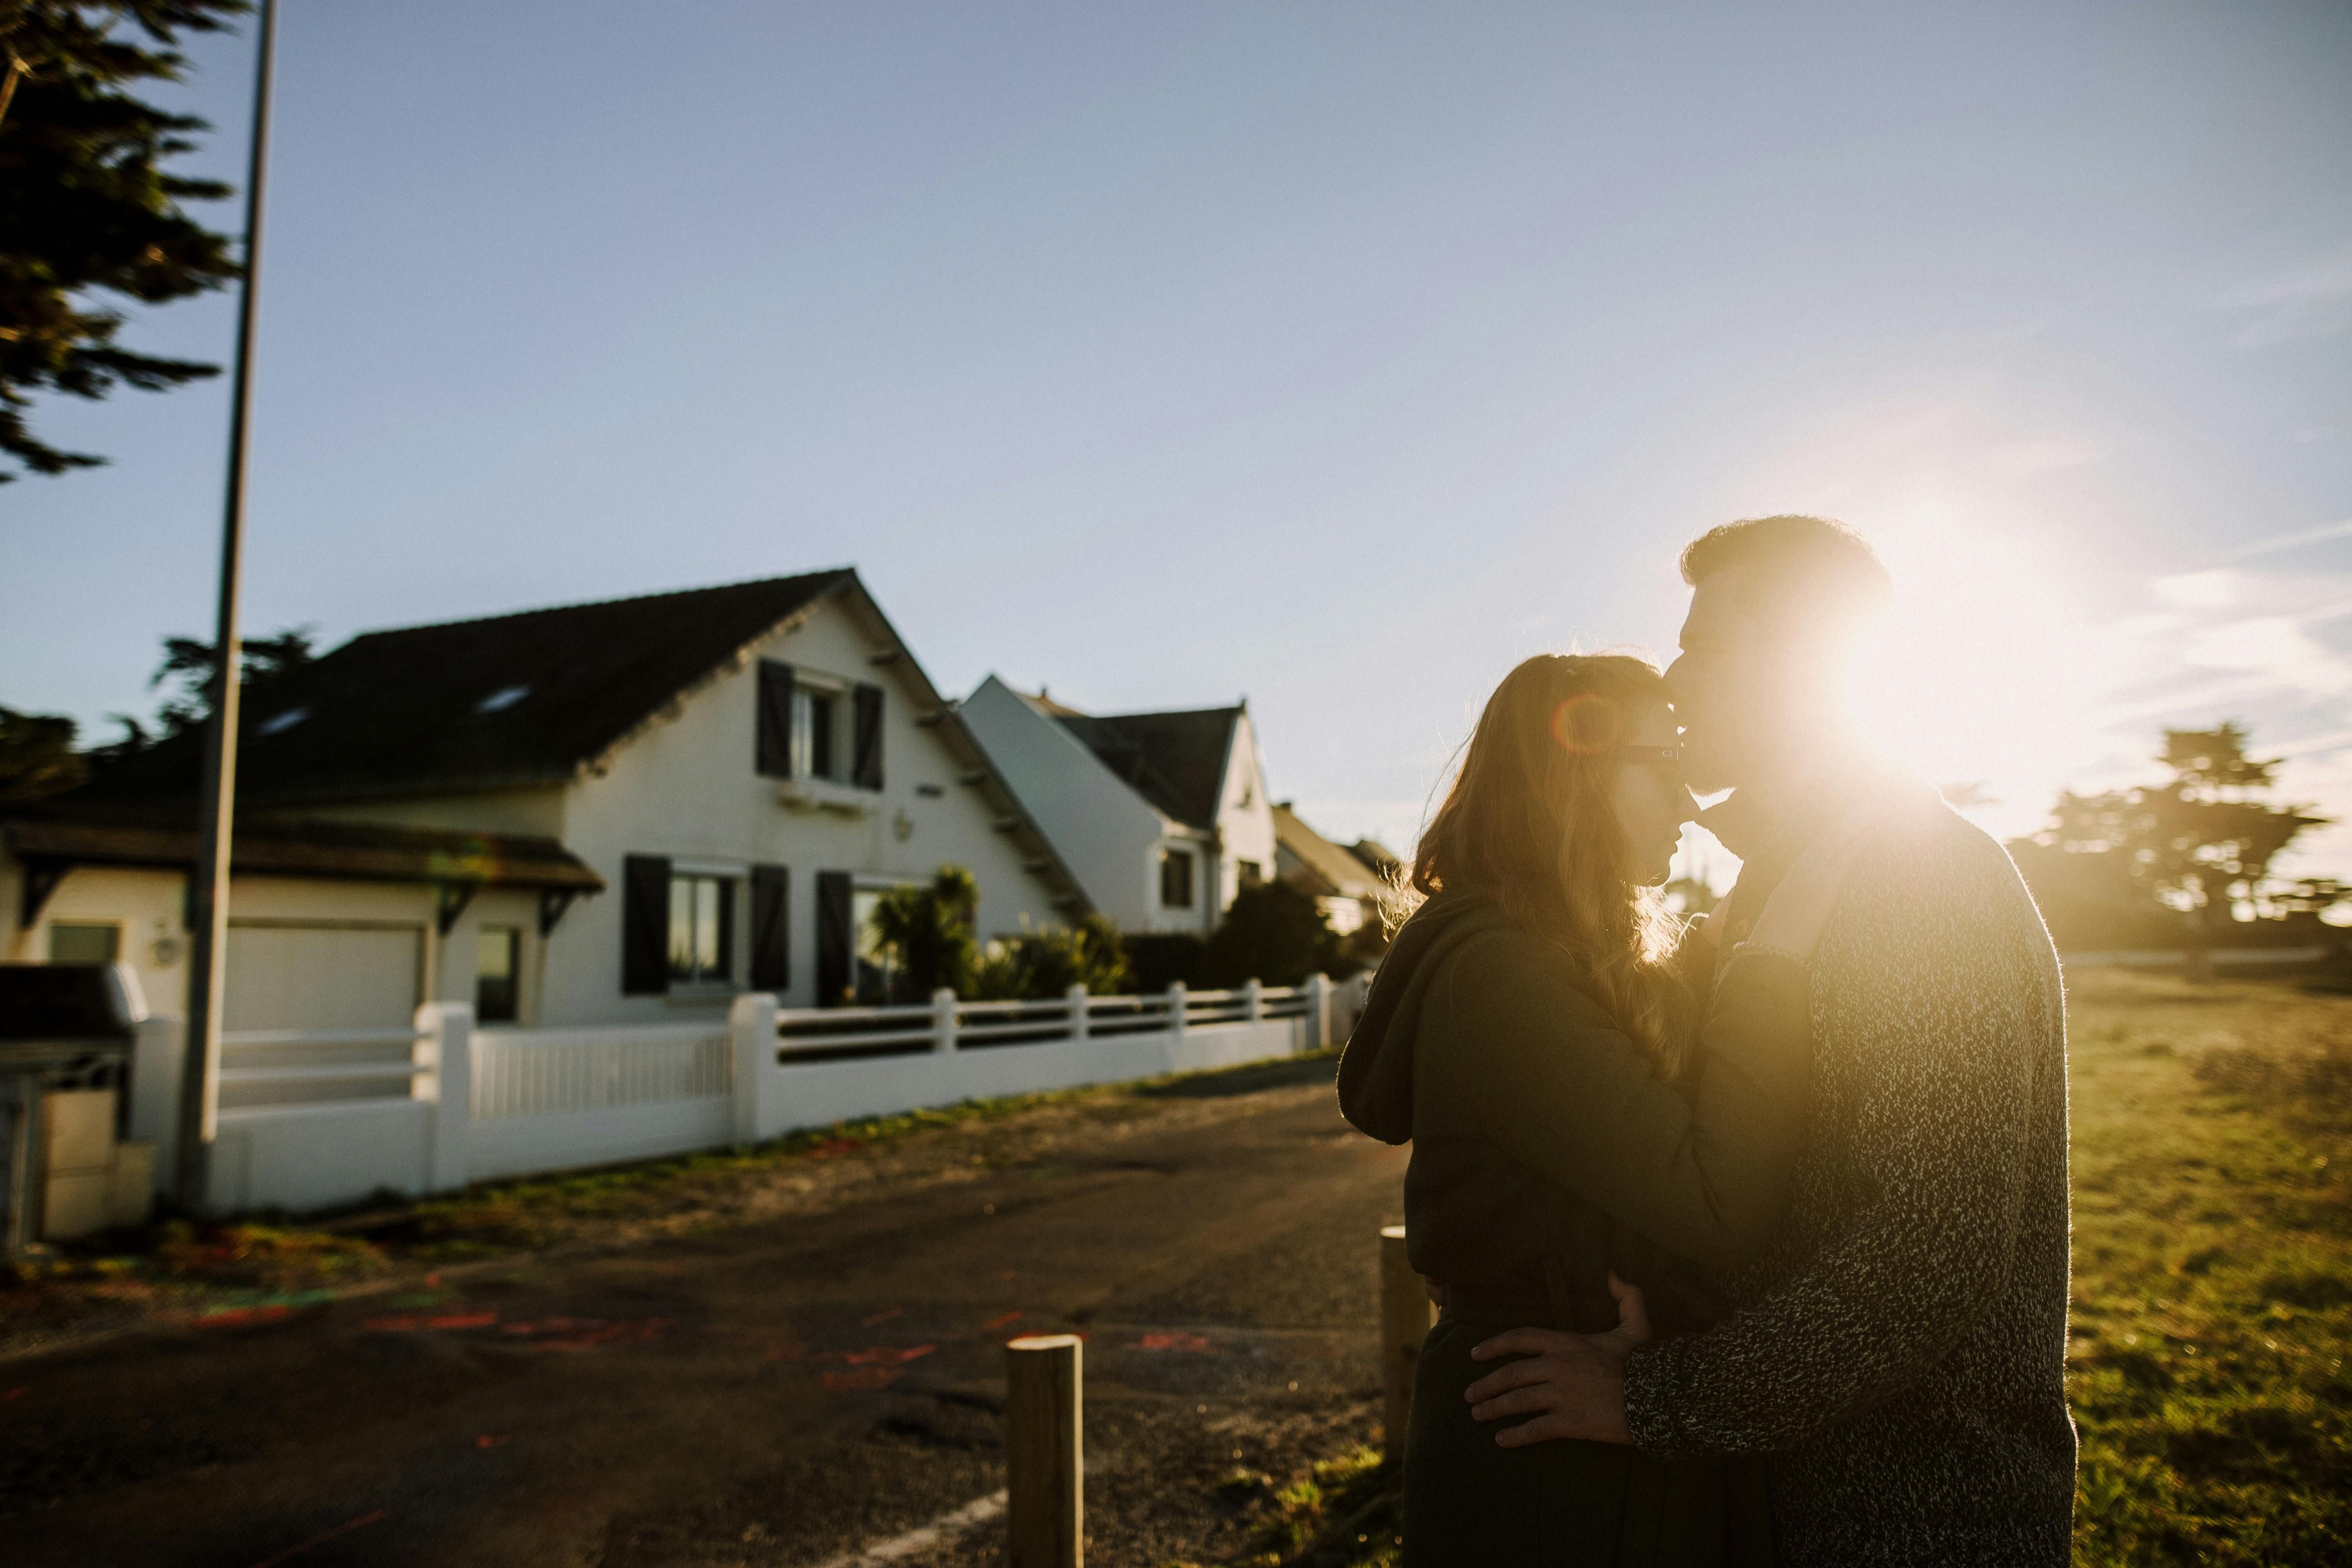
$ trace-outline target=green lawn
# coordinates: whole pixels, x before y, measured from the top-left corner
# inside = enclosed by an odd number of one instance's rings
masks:
[[[2342,1563],[2352,1543],[2352,1383],[2343,1365],[2352,1329],[2352,997],[2312,993],[2287,982],[2204,984],[2094,971],[2074,977],[2070,991],[2074,1095],[2074,1276],[2070,1390],[2083,1442],[2077,1511],[2077,1561],[2085,1563]]]
[[[2352,1318],[2352,995],[2321,994],[2289,980],[2189,985],[2171,977],[2093,970],[2070,976],[2074,1242],[2070,1391],[2082,1441],[2075,1557],[2080,1564],[2315,1564],[2352,1563],[2352,1380],[2345,1371]],[[1396,1561],[1393,1517],[1354,1518],[1372,1478],[1353,1473],[1283,1493],[1265,1509],[1265,1551],[1242,1562],[1387,1564]]]

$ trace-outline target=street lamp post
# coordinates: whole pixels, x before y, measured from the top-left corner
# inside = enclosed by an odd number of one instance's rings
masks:
[[[261,248],[268,121],[275,42],[275,0],[260,0],[253,122],[247,187],[245,261],[233,377],[231,419],[215,645],[216,650],[191,901],[192,935],[186,1049],[183,1072],[175,1187],[180,1205],[194,1213],[206,1206],[210,1152],[216,1128],[240,694],[239,600],[251,391],[251,367]]]

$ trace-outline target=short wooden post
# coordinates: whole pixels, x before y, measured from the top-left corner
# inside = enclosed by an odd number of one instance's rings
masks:
[[[1408,1258],[1404,1226],[1384,1226],[1381,1232],[1381,1352],[1385,1387],[1383,1468],[1394,1474],[1402,1469],[1419,1354],[1433,1320],[1433,1307]]]
[[[1021,1337],[1007,1343],[1009,1377],[1008,1513],[1011,1568],[1082,1568],[1084,1539],[1082,1480],[1082,1342],[1077,1335],[1060,1334]]]
[[[1069,1019],[1069,1035],[1072,1039],[1083,1041],[1089,1037],[1089,994],[1086,985],[1081,983],[1071,984],[1065,993]]]
[[[1246,980],[1243,988],[1245,1015],[1247,1020],[1254,1023],[1261,1021],[1264,1016],[1263,984],[1258,978],[1253,976]]]
[[[934,1034],[934,1049],[939,1052],[951,1052],[956,1048],[958,999],[955,992],[950,988],[941,987],[934,991],[932,998]]]

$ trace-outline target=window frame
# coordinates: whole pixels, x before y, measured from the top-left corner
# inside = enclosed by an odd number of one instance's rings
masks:
[[[669,994],[689,996],[730,994],[737,989],[739,912],[735,907],[747,874],[742,867],[672,859],[669,868],[669,889],[665,911]],[[712,902],[716,954],[714,965],[706,971],[696,961],[682,973],[677,965],[677,900],[680,884],[712,884],[718,889]],[[689,946],[699,949],[700,900],[696,897],[687,911]]]
[[[1191,847],[1162,846],[1160,858],[1160,906],[1164,909],[1192,910],[1196,908],[1199,894],[1198,855]],[[1182,868],[1182,895],[1181,899],[1171,899],[1171,875],[1181,861]]]
[[[486,924],[476,927],[475,1021],[481,1025],[519,1025],[522,1020],[524,951],[524,932],[520,925]],[[501,934],[506,937],[509,971],[506,977],[508,990],[507,1011],[494,1017],[484,1004],[483,986],[485,977],[481,963],[484,940]]]

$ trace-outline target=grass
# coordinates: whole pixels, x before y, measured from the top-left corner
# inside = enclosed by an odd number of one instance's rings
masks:
[[[2352,1327],[2352,1000],[2273,982],[2188,985],[2177,980],[2093,971],[2076,979],[2069,997],[2074,1091],[2074,1284],[2068,1385],[2081,1435],[2076,1560],[2084,1563],[2335,1563],[2352,1537],[2352,1382],[2344,1366]]]
[[[2074,1242],[2069,1394],[2081,1437],[2074,1559],[2080,1565],[2344,1563],[2352,1527],[2352,998],[2273,979],[2191,985],[2171,977],[2090,970],[2069,977]],[[1293,1563],[1392,1564],[1400,1524],[1391,1514],[1335,1532],[1347,1506],[1284,1492],[1264,1502],[1265,1551],[1235,1560],[1233,1568]]]

